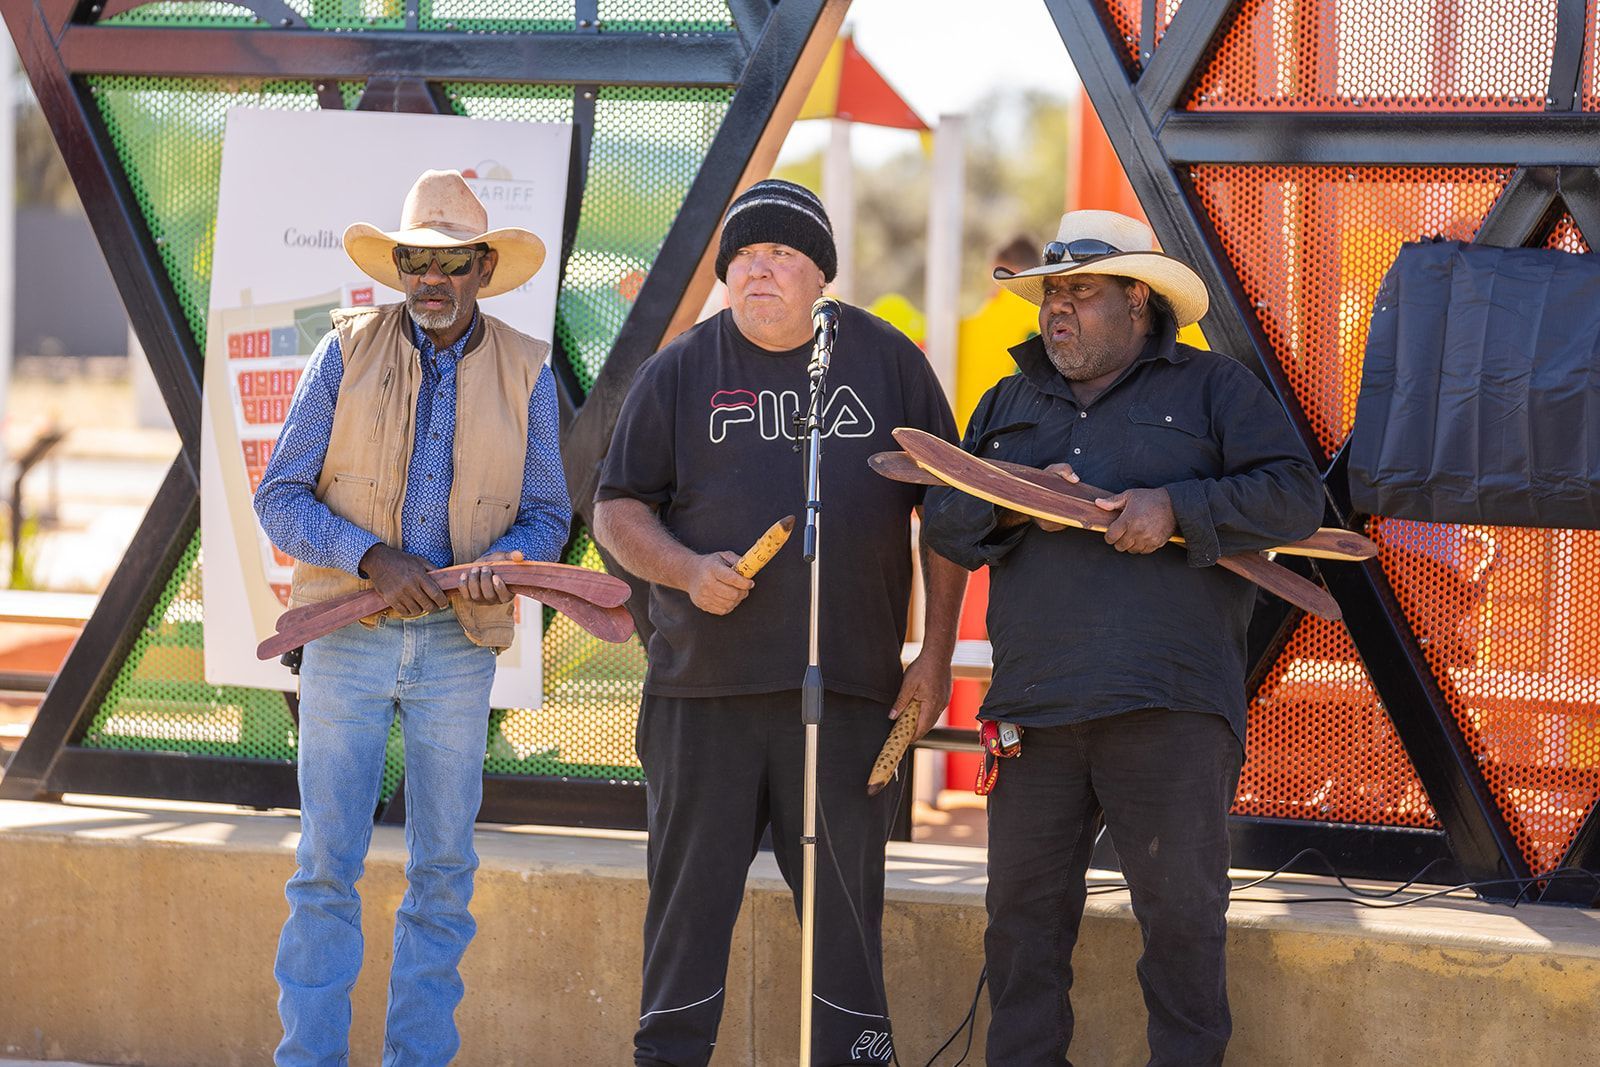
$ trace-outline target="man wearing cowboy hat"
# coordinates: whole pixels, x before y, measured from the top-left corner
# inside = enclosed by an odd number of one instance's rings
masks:
[[[351,989],[362,959],[359,880],[377,806],[391,723],[398,713],[404,738],[409,888],[397,915],[383,1061],[385,1067],[446,1064],[459,1048],[453,1013],[464,991],[457,966],[476,928],[468,909],[477,862],[471,834],[479,806],[495,654],[513,641],[513,595],[491,568],[496,559],[557,559],[569,534],[570,508],[558,454],[556,401],[546,342],[530,338],[478,310],[477,300],[517,288],[535,274],[545,258],[541,239],[522,229],[488,230],[486,210],[458,172],[427,171],[410,190],[395,233],[356,223],[344,235],[344,248],[361,271],[406,295],[402,303],[333,312],[333,326],[309,360],[254,503],[262,525],[276,546],[296,559],[290,604],[313,604],[371,586],[381,593],[391,609],[373,626],[349,626],[307,644],[301,671],[298,770],[303,827],[275,969],[284,1034],[274,1062],[295,1067],[347,1062]],[[483,563],[447,598],[428,571],[473,560]]]
[[[1116,846],[1145,942],[1137,970],[1147,1006],[1151,1064],[1188,1066],[1220,1063],[1231,1031],[1224,975],[1228,853],[1227,822],[1243,756],[1247,630],[1255,587],[1215,565],[1219,557],[1303,537],[1317,526],[1324,506],[1316,469],[1276,400],[1241,363],[1176,342],[1176,329],[1196,322],[1208,308],[1204,284],[1186,265],[1157,252],[1148,226],[1110,211],[1069,212],[1037,268],[994,272],[998,283],[1039,305],[1039,336],[1011,349],[1021,372],[992,387],[975,410],[962,445],[974,455],[1052,469],[1064,478],[1121,490],[1096,501],[1111,522],[1104,536],[1041,522],[948,488],[930,491],[924,537],[935,550],[968,567],[990,566],[989,630],[996,666],[980,717],[1022,727],[1020,753],[997,761],[998,778],[989,797],[989,920],[985,941],[993,1013],[987,1040],[987,1061],[1008,1066],[1064,1063],[1073,1030],[1070,959],[1086,896],[1084,879],[1102,819]]]
[[[807,666],[809,571],[797,542],[782,549],[752,582],[730,566],[774,520],[805,510],[805,469],[791,417],[807,395],[813,332],[811,309],[835,271],[836,252],[826,212],[814,193],[790,182],[759,181],[731,204],[723,220],[715,271],[727,283],[730,308],[684,333],[645,364],[628,392],[596,494],[595,535],[630,572],[650,582],[651,641],[636,745],[646,776],[650,840],[641,1011],[634,1062],[642,1067],[702,1067],[711,1057],[721,1016],[728,954],[749,866],[769,827],[778,864],[801,906],[804,746],[799,687]],[[885,850],[897,790],[867,796],[866,782],[895,715],[919,701],[919,731],[926,732],[948,702],[956,621],[967,575],[956,565],[924,553],[925,635],[923,654],[906,669],[901,663],[912,578],[910,520],[922,491],[875,476],[866,463],[871,453],[895,447],[890,431],[909,424],[953,439],[954,418],[925,356],[891,325],[859,309],[843,305],[827,381],[822,479],[829,532],[820,559],[820,660],[826,692],[817,778],[823,845],[818,851],[813,1052],[816,1064],[886,1063],[894,1053],[880,965]]]

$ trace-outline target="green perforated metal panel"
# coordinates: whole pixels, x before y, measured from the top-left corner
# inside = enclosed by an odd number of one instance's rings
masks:
[[[575,0],[415,0],[418,29],[424,31],[478,33],[524,33],[569,31],[577,25]],[[734,27],[727,0],[600,0],[597,27],[605,32],[682,33],[727,32]],[[210,27],[265,27],[269,24],[245,6],[210,0],[158,0],[104,20],[107,25]],[[405,30],[408,6],[401,0],[286,0],[288,6],[312,28],[333,31]]]
[[[481,0],[434,0],[423,4],[419,14],[419,29],[440,31],[508,33],[553,32],[573,29],[576,18],[574,0],[500,0],[486,3]]]
[[[733,24],[727,0],[600,0],[598,10],[602,28],[609,31],[680,33],[727,31]]]
[[[556,329],[586,388],[593,382],[725,115],[732,93],[725,90],[600,87],[595,100],[595,127],[575,241],[558,302]],[[88,82],[197,342],[203,352],[222,141],[227,110],[234,106],[316,108],[316,87],[308,82],[238,83],[199,79],[96,77]],[[283,696],[277,692],[209,686],[203,680],[199,540],[196,536],[94,718],[84,745],[162,751],[195,751],[253,759],[294,758],[295,732]],[[633,750],[633,727],[645,666],[638,640],[616,647],[590,637],[563,616],[545,611],[543,707],[495,710],[487,739],[485,769],[491,773],[625,779],[642,777]],[[534,122],[570,122],[575,107],[572,86],[447,83],[442,88],[458,114],[474,118]],[[391,797],[404,765],[398,724],[390,738],[382,795]],[[297,0],[295,9],[353,18],[383,5],[317,5]],[[600,569],[600,561],[588,536],[579,536],[566,562]],[[347,108],[359,100],[363,84],[344,81],[337,86]],[[665,5],[635,4],[629,10],[664,10]]]
[[[111,76],[96,76],[87,80],[200,350],[204,350],[223,136],[228,109],[241,106],[290,110],[315,110],[318,105],[313,84],[306,82],[224,82],[220,80]]]
[[[285,700],[280,692],[206,684],[203,673],[200,543],[196,534],[157,600],[142,631],[118,673],[81,743],[86,747],[170,751],[259,759],[293,759],[297,735]]]
[[[223,2],[184,2],[180,0],[160,0],[102,20],[105,25],[161,26],[199,28],[263,28],[267,24],[247,7]]]

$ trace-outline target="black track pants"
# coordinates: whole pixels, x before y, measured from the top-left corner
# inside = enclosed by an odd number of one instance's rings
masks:
[[[730,942],[750,864],[769,824],[778,865],[793,893],[798,916],[801,901],[804,733],[798,691],[725,698],[644,697],[636,743],[647,781],[649,899],[645,925],[640,1027],[636,1036],[636,1065],[694,1067],[709,1062],[721,1015]],[[820,734],[818,784],[822,815],[818,825],[813,1059],[819,1065],[882,1063],[890,1059],[890,1026],[881,992],[881,927],[885,842],[899,789],[892,787],[869,799],[865,788],[873,761],[891,725],[885,705],[828,692]]]

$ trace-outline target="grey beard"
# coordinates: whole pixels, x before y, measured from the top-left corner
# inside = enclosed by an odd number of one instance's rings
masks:
[[[453,294],[441,294],[447,299],[451,300],[451,307],[437,311],[431,311],[417,307],[421,300],[441,297],[440,293],[418,291],[407,298],[408,311],[418,326],[427,331],[443,331],[454,325],[459,316],[460,308],[454,301]]]
[[[1051,363],[1060,374],[1070,381],[1087,381],[1099,377],[1117,365],[1118,359],[1114,353],[1103,349],[1080,349],[1080,357],[1074,360],[1062,346],[1046,341],[1045,346],[1047,355]]]

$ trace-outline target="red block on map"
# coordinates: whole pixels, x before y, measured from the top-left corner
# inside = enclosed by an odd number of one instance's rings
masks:
[[[369,286],[361,288],[353,288],[351,291],[351,306],[371,306],[374,302],[374,288]]]
[[[237,333],[231,333],[227,335],[227,357],[230,359],[237,359],[243,357],[243,341],[241,335]]]

